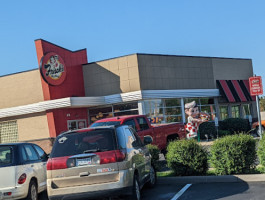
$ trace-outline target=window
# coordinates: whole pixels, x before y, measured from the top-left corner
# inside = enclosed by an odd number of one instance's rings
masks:
[[[126,144],[127,148],[133,148],[134,146],[133,145],[136,139],[132,133],[128,128],[124,128],[124,132],[126,140]]]
[[[113,107],[114,112],[113,110],[113,112],[114,116],[131,115],[138,114],[138,102],[134,102],[132,103],[121,104],[115,105]]]
[[[0,167],[8,165],[12,163],[13,161],[13,150],[11,146],[1,146],[0,149]]]
[[[101,129],[103,130],[97,130],[85,132],[78,133],[74,133],[63,135],[57,138],[54,144],[53,149],[51,153],[51,158],[55,157],[59,157],[75,155],[84,153],[86,151],[91,151],[92,154],[95,150],[99,149],[103,152],[108,151],[115,150],[117,146],[115,138],[114,130],[107,130]]]
[[[126,138],[124,134],[124,127],[118,127],[116,130],[117,134],[117,138],[119,147],[119,149],[125,149],[126,147]]]
[[[8,143],[17,142],[18,140],[18,134],[17,121],[7,121],[5,122],[1,122],[0,125],[0,143]]]
[[[167,123],[174,122],[181,122],[182,120],[182,116],[181,103],[180,99],[165,99],[164,102],[165,107],[164,108],[165,118]]]
[[[144,119],[146,118],[140,117],[138,118],[137,119],[138,125],[139,123],[140,130],[144,130],[149,129],[149,126],[146,120]]]
[[[133,129],[130,129],[130,130],[132,134],[135,138],[136,142],[135,140],[134,147],[142,147],[143,145],[143,144],[140,138]]]
[[[228,106],[219,106],[220,114],[220,120],[224,120],[228,118],[229,117],[228,112]]]
[[[135,130],[136,130],[136,127],[134,119],[133,119],[126,121],[122,124],[130,126]]]
[[[238,105],[233,106],[231,108],[231,112],[232,118],[240,118],[240,106]]]
[[[85,128],[86,126],[86,120],[84,119],[80,119],[82,120],[69,120],[67,121],[68,125],[68,130],[72,130]]]
[[[249,117],[251,114],[251,105],[249,104],[244,104],[242,105],[243,109],[242,111],[243,111],[242,115],[244,115],[242,117],[246,119],[249,119]]]
[[[32,161],[39,160],[39,158],[36,152],[31,145],[24,145],[25,150],[28,157],[28,160]]]
[[[194,101],[195,101],[201,113],[202,112],[207,113],[209,116],[210,114],[210,121],[213,121],[214,120],[216,115],[216,111],[214,102],[214,98],[185,98],[184,101],[184,103],[188,103]]]
[[[46,153],[39,147],[40,146],[34,145],[34,147],[38,154],[40,158],[44,158],[43,157]]]
[[[89,115],[90,123],[92,123],[100,119],[106,118],[113,117],[112,108],[111,106],[107,107],[103,107],[99,108],[89,109]]]
[[[154,99],[152,100],[147,100],[143,101],[144,109],[144,113],[148,119],[149,119],[152,124],[161,123],[164,121],[163,108],[163,103],[162,99]]]

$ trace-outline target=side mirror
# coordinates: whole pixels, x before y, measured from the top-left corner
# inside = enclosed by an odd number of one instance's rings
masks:
[[[144,145],[150,144],[154,141],[153,140],[151,136],[144,136]]]

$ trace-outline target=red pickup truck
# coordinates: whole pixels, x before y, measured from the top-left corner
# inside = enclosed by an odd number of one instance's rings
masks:
[[[152,136],[153,140],[153,144],[157,145],[162,152],[166,149],[167,145],[170,140],[181,139],[187,138],[186,137],[185,127],[183,123],[176,123],[157,125],[151,125],[149,120],[147,119],[145,115],[129,115],[127,116],[121,116],[109,118],[102,119],[97,121],[91,125],[91,127],[117,125],[123,124],[132,126],[136,131],[142,140],[144,136],[148,135]]]

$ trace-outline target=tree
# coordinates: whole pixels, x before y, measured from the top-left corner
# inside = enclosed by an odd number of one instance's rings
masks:
[[[265,98],[263,95],[260,99],[260,109],[261,111],[265,111]]]

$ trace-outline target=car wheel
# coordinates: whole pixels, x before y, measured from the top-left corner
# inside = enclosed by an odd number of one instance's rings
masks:
[[[36,185],[36,182],[33,180],[31,180],[29,186],[28,193],[28,197],[27,195],[26,200],[38,200],[37,183]]]
[[[151,188],[152,188],[156,185],[157,179],[155,168],[152,166],[151,165],[150,172],[150,179],[148,183],[147,184],[148,187]]]
[[[139,184],[138,177],[136,175],[134,176],[133,189],[132,194],[130,199],[133,200],[141,200],[140,186]]]

